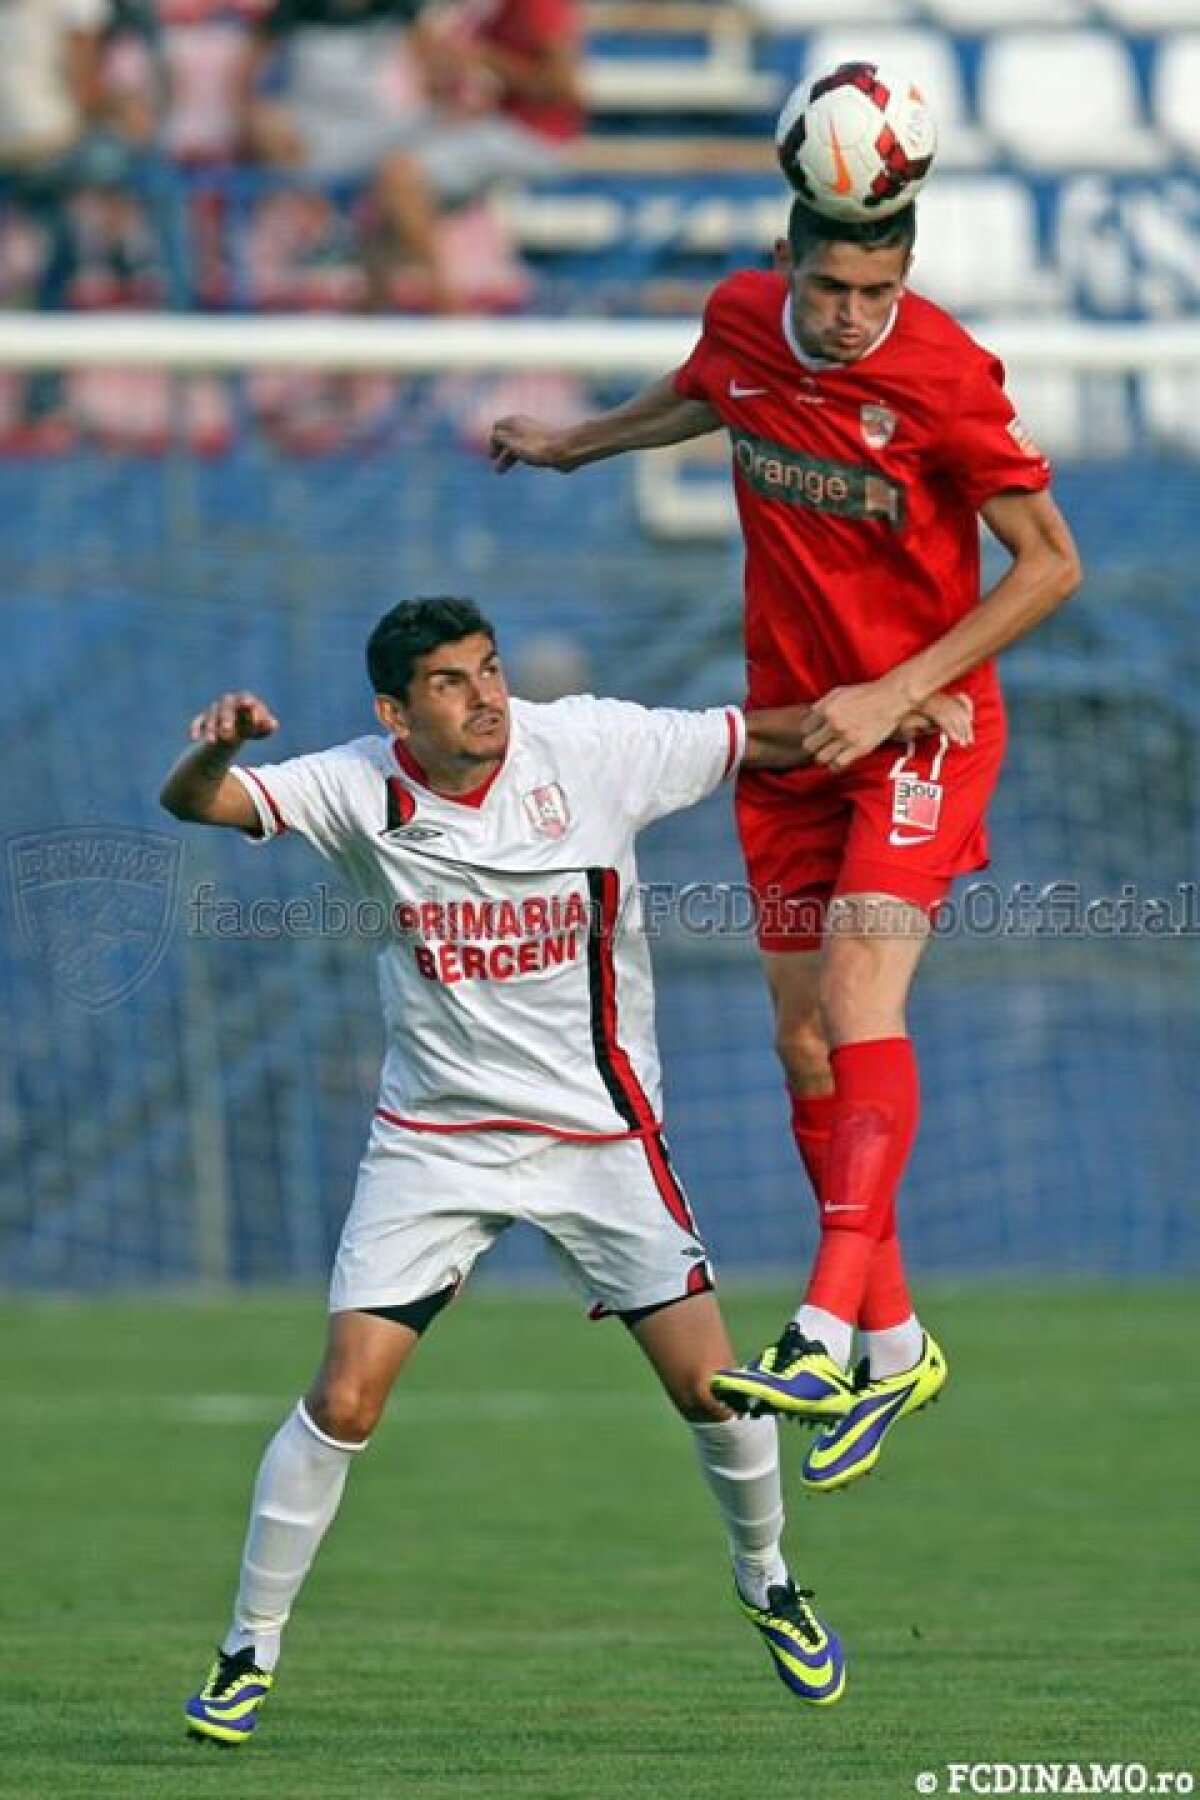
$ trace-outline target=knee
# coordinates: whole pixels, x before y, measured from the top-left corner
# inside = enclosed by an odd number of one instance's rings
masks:
[[[364,1442],[373,1432],[381,1417],[386,1396],[350,1374],[322,1373],[305,1397],[305,1408],[319,1430],[339,1443],[356,1444]]]
[[[715,1370],[704,1369],[691,1372],[671,1388],[671,1399],[676,1409],[684,1420],[691,1424],[708,1424],[717,1423],[732,1416],[728,1408],[711,1393],[710,1382]]]
[[[820,1014],[816,1009],[798,1020],[781,1022],[776,1033],[775,1048],[783,1067],[788,1086],[797,1093],[825,1092],[830,1084],[829,1046]]]
[[[880,959],[875,946],[865,941],[848,939],[838,946],[838,953],[829,957],[822,974],[819,995],[820,1018],[827,1038],[837,1042],[856,1035],[859,1027],[874,1021],[884,998]]]

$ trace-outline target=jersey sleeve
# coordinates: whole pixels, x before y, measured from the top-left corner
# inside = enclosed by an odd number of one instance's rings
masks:
[[[371,801],[360,760],[349,745],[256,767],[231,766],[231,772],[243,785],[256,807],[263,842],[292,831],[305,838],[320,855],[334,860],[344,856],[354,840],[370,829],[373,821],[366,816]],[[381,801],[378,830],[384,826]],[[382,780],[377,782],[380,794],[384,792]]]
[[[714,355],[715,322],[714,317],[716,296],[712,294],[706,304],[703,315],[701,334],[687,359],[673,373],[672,382],[676,392],[683,398],[710,404],[711,372]]]
[[[689,807],[709,795],[738,768],[745,750],[746,732],[742,712],[733,706],[697,711],[646,708],[626,701],[599,700],[592,702],[596,766],[613,802],[638,829],[670,813]]]
[[[1009,490],[1037,491],[1049,485],[1052,473],[1048,462],[1021,421],[1004,386],[1004,366],[995,358],[981,355],[970,360],[957,387],[939,458],[944,470],[976,511],[996,494]]]

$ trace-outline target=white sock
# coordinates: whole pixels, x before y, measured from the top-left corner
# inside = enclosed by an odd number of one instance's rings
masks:
[[[700,1466],[717,1503],[726,1530],[738,1589],[747,1601],[760,1607],[766,1604],[768,1587],[788,1582],[789,1574],[780,1546],[784,1519],[779,1464],[776,1419],[765,1417],[691,1423]]]
[[[862,1344],[869,1361],[869,1373],[873,1380],[903,1373],[914,1366],[922,1355],[924,1344],[924,1332],[915,1314],[910,1314],[908,1318],[898,1325],[881,1330],[862,1332]]]
[[[823,1343],[832,1360],[845,1370],[850,1362],[854,1330],[853,1324],[821,1308],[804,1303],[797,1310],[793,1317],[805,1337]]]
[[[285,1421],[263,1455],[255,1486],[232,1625],[220,1648],[228,1655],[252,1645],[257,1666],[272,1671],[278,1658],[281,1634],[293,1603],[340,1502],[351,1458],[366,1445],[340,1443],[318,1430],[301,1401]]]

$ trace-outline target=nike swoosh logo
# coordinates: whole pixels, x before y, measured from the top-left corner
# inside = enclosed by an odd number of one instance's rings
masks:
[[[888,843],[893,846],[902,847],[930,843],[936,834],[931,832],[908,834],[893,829],[889,834]]]
[[[769,390],[762,387],[743,386],[735,380],[730,380],[728,388],[729,396],[736,399],[765,395]]]
[[[818,1441],[809,1453],[808,1466],[816,1471],[833,1466],[870,1432],[881,1433],[897,1419],[911,1391],[907,1390],[863,1406],[861,1412],[856,1408],[830,1430],[828,1441]]]
[[[844,156],[836,130],[831,121],[830,126],[830,145],[833,157],[836,178],[832,184],[832,191],[840,196],[847,193],[853,188],[853,177]]]
[[[821,1209],[823,1214],[829,1214],[864,1211],[867,1207],[863,1204],[826,1204]]]

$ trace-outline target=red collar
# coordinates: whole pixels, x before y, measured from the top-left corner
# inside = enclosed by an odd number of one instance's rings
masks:
[[[418,761],[399,739],[394,739],[392,746],[396,761],[405,774],[438,797],[458,804],[477,809],[481,806],[503,767],[506,757],[502,759],[478,786],[465,792],[450,793],[435,787]]]

